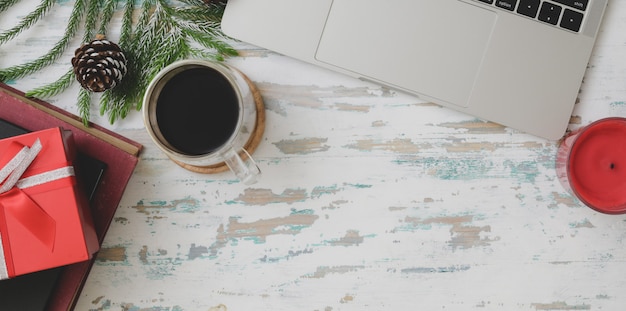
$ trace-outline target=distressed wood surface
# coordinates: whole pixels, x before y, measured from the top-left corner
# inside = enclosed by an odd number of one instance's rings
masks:
[[[600,214],[583,205],[560,185],[555,172],[556,142],[548,141],[447,109],[392,90],[337,74],[243,43],[235,43],[241,55],[227,61],[252,78],[264,97],[267,116],[264,138],[253,155],[264,173],[257,184],[245,187],[228,172],[207,176],[186,171],[167,159],[149,139],[138,112],[111,126],[93,107],[94,121],[144,144],[144,149],[75,310],[181,311],[296,310],[622,310],[626,304],[626,217]],[[604,117],[626,115],[626,1],[611,0],[603,28],[585,78],[570,126],[572,130]],[[0,48],[0,68],[35,58],[59,38],[73,2],[60,0],[43,23]],[[25,91],[55,79],[68,69],[72,47],[65,58],[44,71],[9,84]],[[52,99],[51,103],[75,113],[76,87]],[[0,30],[14,23],[7,16],[20,17],[34,1],[24,1],[8,14],[1,15]]]

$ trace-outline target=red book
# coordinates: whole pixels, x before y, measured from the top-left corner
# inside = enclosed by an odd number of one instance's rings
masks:
[[[106,168],[99,184],[92,196],[91,209],[99,243],[101,244],[115,213],[127,184],[138,161],[138,156],[142,148],[140,144],[95,124],[85,127],[79,117],[50,104],[40,100],[28,98],[22,92],[0,82],[0,118],[17,126],[30,131],[37,131],[57,127],[72,131],[78,152],[106,164]],[[50,311],[72,310],[89,272],[95,260],[95,256],[92,260],[66,266],[62,270],[47,308]]]

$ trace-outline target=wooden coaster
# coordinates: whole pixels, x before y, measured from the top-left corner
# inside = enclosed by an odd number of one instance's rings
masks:
[[[255,127],[253,133],[243,148],[250,154],[253,154],[262,139],[265,127],[265,111],[263,99],[258,89],[250,79],[245,74],[241,73],[248,84],[253,96],[257,111]],[[199,173],[209,174],[220,173],[229,170],[229,167],[223,162],[208,166],[194,166],[172,159],[178,165],[188,170]],[[248,156],[242,151],[240,155],[244,161]]]

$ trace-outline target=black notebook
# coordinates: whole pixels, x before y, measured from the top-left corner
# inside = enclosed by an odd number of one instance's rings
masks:
[[[51,269],[19,276],[6,280],[0,280],[0,310],[5,311],[44,311],[58,279],[63,270],[63,266]],[[100,161],[78,153],[74,164],[77,169],[77,180],[83,185],[90,202],[106,168],[106,164]],[[29,132],[4,120],[0,119],[0,139],[16,136]]]

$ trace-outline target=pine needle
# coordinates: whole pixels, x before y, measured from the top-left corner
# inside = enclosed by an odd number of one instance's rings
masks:
[[[118,1],[116,0],[106,0],[102,9],[102,15],[100,27],[98,31],[99,35],[100,34],[106,35],[108,26],[113,17],[114,14],[117,7]]]
[[[58,95],[68,88],[75,80],[75,78],[73,70],[69,70],[57,80],[51,83],[34,89],[26,92],[26,96],[31,97],[40,98],[47,98]]]
[[[84,8],[84,0],[76,0],[74,7],[69,20],[68,25],[65,31],[65,34],[62,39],[58,41],[50,51],[36,60],[19,65],[0,70],[0,81],[4,81],[17,79],[33,73],[51,64],[62,55],[72,37],[74,37],[79,26],[80,18],[82,16],[82,12]]]
[[[0,1],[0,13],[5,11],[6,10],[10,7],[17,3],[20,0],[2,0],[4,1]]]
[[[74,81],[74,74],[71,69],[55,81],[51,83],[26,92],[26,96],[40,98],[48,98],[59,94],[69,87]],[[95,0],[90,0],[87,11],[89,15],[88,16],[85,23],[85,35],[83,39],[85,42],[92,36],[93,30],[95,27],[99,5],[98,6],[99,1]]]
[[[84,0],[87,1],[87,15],[85,19],[85,29],[83,38],[83,42],[89,42],[93,39],[95,35],[94,33],[96,25],[98,19],[98,15],[100,8],[100,0]]]
[[[122,21],[121,32],[119,43],[121,46],[126,47],[128,46],[131,39],[132,33],[132,23],[133,23],[132,19],[134,8],[134,0],[127,0],[125,5],[124,10]]]
[[[121,33],[119,43],[120,48],[125,51],[125,55],[128,61],[127,67],[129,69],[126,75],[118,86],[112,89],[105,91],[100,100],[100,115],[105,115],[111,105],[116,102],[124,103],[129,106],[134,106],[128,95],[132,93],[131,89],[132,84],[128,81],[136,81],[136,68],[137,68],[134,54],[131,49],[132,31],[132,18],[135,7],[134,4],[134,0],[126,0],[122,20]],[[112,124],[115,120],[114,118],[109,120]]]
[[[77,103],[78,110],[84,126],[87,127],[89,126],[90,113],[91,103],[91,93],[82,87],[79,91]]]
[[[23,31],[29,28],[33,25],[45,15],[54,4],[56,2],[52,0],[43,0],[37,8],[32,12],[27,15],[14,27],[6,31],[0,35],[0,45],[10,40],[15,37]],[[5,8],[5,4],[3,3],[1,8],[0,13]],[[8,4],[11,5],[11,3]]]

